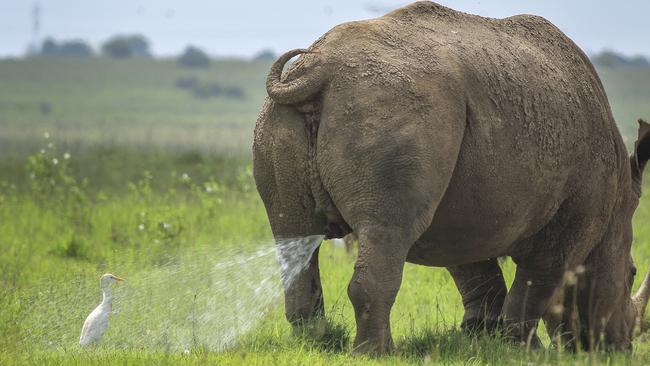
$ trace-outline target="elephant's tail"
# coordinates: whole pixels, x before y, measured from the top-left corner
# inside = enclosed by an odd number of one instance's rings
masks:
[[[313,96],[321,90],[325,81],[325,75],[322,65],[317,65],[309,69],[305,74],[294,80],[283,82],[281,79],[282,71],[286,63],[294,56],[307,53],[312,54],[319,54],[320,50],[294,49],[283,54],[276,60],[272,66],[266,81],[266,87],[269,97],[274,101],[281,104],[296,104],[307,100]]]

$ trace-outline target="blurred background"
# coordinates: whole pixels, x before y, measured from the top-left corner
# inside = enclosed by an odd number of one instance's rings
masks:
[[[0,7],[0,155],[21,155],[35,151],[46,132],[57,142],[72,151],[101,146],[122,146],[245,156],[250,154],[251,135],[256,115],[265,95],[263,84],[266,72],[277,54],[296,47],[306,47],[333,26],[342,22],[374,17],[408,3],[404,1],[333,0],[307,2],[298,0],[268,1],[142,0],[116,0],[108,2],[90,2],[81,0],[17,1],[2,0]],[[634,132],[636,116],[650,116],[650,47],[647,16],[650,12],[650,3],[640,0],[621,3],[582,1],[492,1],[442,0],[443,4],[459,10],[491,17],[504,17],[521,13],[544,15],[577,42],[593,59],[605,84],[616,116],[626,137]]]

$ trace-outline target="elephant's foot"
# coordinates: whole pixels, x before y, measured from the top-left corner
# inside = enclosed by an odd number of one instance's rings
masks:
[[[389,331],[387,331],[387,335],[385,331],[385,333],[363,339],[359,335],[355,338],[353,352],[355,354],[364,354],[375,355],[379,356],[391,353],[395,349],[392,338]]]
[[[477,334],[486,333],[490,335],[495,335],[500,328],[502,323],[500,318],[488,317],[472,317],[474,318],[464,319],[461,324],[461,329],[465,332],[472,334]]]
[[[536,326],[523,323],[525,324],[504,325],[503,330],[503,334],[505,339],[515,345],[531,349],[539,349],[543,347],[542,343],[536,332]]]
[[[543,347],[540,338],[537,336],[535,327],[521,327],[517,325],[504,326],[504,321],[500,318],[473,318],[462,321],[461,326],[462,330],[472,335],[481,334],[487,334],[493,336],[500,334],[508,341],[516,345],[536,349]]]
[[[507,339],[516,344],[531,348],[539,348],[543,345],[536,333],[538,322],[547,309],[551,299],[562,278],[561,271],[531,271],[518,265],[513,283],[508,293],[503,307],[502,316],[504,320],[503,333]]]
[[[357,333],[354,342],[354,353],[361,354],[381,355],[386,354],[392,351],[394,347],[390,329],[390,325],[389,314],[390,308],[384,305],[386,300],[390,301],[391,306],[394,296],[389,299],[385,299],[382,292],[376,292],[375,296],[380,298],[378,299],[368,297],[364,287],[354,283],[354,279],[348,287],[348,291],[355,309],[357,328]]]
[[[484,261],[449,267],[447,268],[451,275],[462,297],[465,314],[460,328],[470,333],[483,333],[494,334],[499,325],[502,308],[507,291],[501,270],[496,258]]]
[[[323,316],[316,316],[309,319],[303,319],[302,321],[292,324],[293,334],[297,336],[303,337],[307,337],[313,339],[322,339],[326,334],[328,330],[328,324],[327,319]]]

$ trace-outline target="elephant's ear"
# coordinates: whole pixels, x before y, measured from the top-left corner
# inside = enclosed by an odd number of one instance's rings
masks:
[[[643,118],[638,120],[639,125],[637,141],[635,143],[633,155],[631,158],[632,162],[632,175],[635,181],[641,182],[643,171],[647,162],[650,158],[650,125]]]

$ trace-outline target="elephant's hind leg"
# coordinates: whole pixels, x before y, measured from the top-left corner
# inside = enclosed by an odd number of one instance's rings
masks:
[[[461,328],[469,332],[486,331],[489,333],[493,333],[498,324],[501,311],[507,291],[501,269],[496,258],[485,261],[449,267],[447,269],[451,274],[458,289],[461,294],[465,313],[461,324]]]
[[[285,314],[290,323],[295,326],[302,326],[307,324],[313,320],[324,316],[324,303],[320,276],[318,255],[320,247],[317,247],[312,255],[306,267],[294,276],[289,283],[285,284]]]
[[[391,350],[393,346],[390,327],[390,312],[401,283],[403,269],[409,246],[402,238],[398,228],[370,228],[362,230],[359,234],[360,248],[359,257],[355,265],[354,273],[348,287],[348,294],[354,308],[357,327],[357,332],[354,344],[355,352],[381,354]]]
[[[520,252],[513,254],[512,258],[517,265],[515,279],[506,297],[502,312],[505,329],[516,342],[533,346],[541,345],[536,330],[539,319],[549,311],[551,305],[556,305],[553,301],[563,281],[566,270],[572,270],[584,262],[592,249],[602,236],[602,227],[606,227],[606,216],[590,207],[591,200],[578,197],[564,203],[546,227],[525,242],[520,244]],[[569,333],[564,337],[571,337]],[[584,208],[581,204],[588,205]]]
[[[415,89],[406,95],[401,88],[394,90],[394,85],[388,84],[363,90],[363,99],[354,104],[357,95],[351,97],[350,105],[368,106],[368,95],[393,103],[374,103],[371,107],[352,110],[337,108],[328,109],[329,104],[325,101],[318,137],[318,167],[324,187],[345,221],[359,237],[360,248],[354,274],[348,289],[349,296],[354,306],[357,324],[355,344],[359,352],[384,353],[392,347],[389,317],[391,308],[400,286],[403,268],[409,249],[431,224],[435,212],[448,186],[456,166],[466,126],[466,107],[462,95],[456,95],[449,84],[440,85],[442,93],[433,95]],[[343,138],[337,126],[345,127],[350,137]],[[441,96],[448,97],[449,101],[442,100]]]

